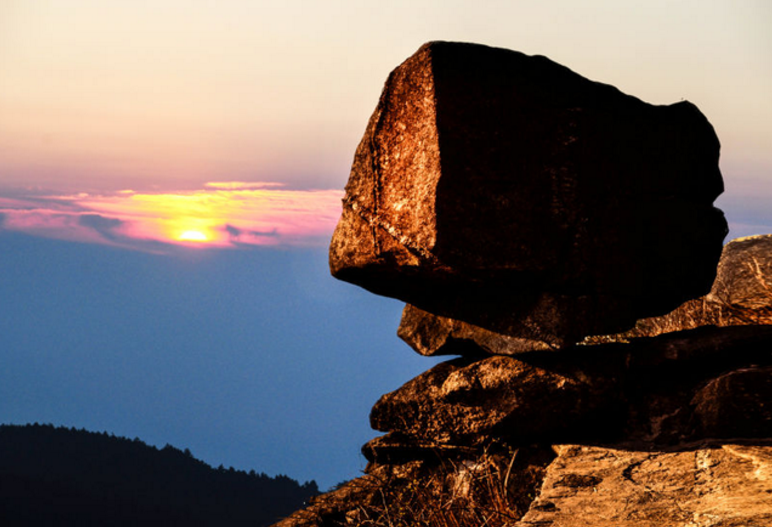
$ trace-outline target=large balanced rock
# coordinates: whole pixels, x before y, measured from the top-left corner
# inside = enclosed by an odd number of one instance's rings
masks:
[[[330,264],[333,275],[383,295],[396,297],[432,313],[459,320],[511,336],[564,345],[587,335],[627,330],[639,318],[661,314],[709,290],[727,227],[723,215],[712,203],[724,188],[718,165],[719,143],[711,125],[693,104],[682,102],[668,106],[652,106],[603,84],[593,82],[546,58],[472,44],[433,42],[425,45],[391,73],[356,153],[345,196],[342,216],[330,246]]]

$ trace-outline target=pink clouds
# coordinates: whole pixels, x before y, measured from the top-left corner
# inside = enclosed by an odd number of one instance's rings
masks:
[[[212,182],[199,190],[171,193],[141,193],[128,190],[115,193],[39,196],[18,198],[0,197],[0,228],[59,239],[139,248],[160,243],[228,248],[249,245],[311,245],[327,242],[340,214],[340,204],[343,192],[338,190],[290,190],[277,183]]]

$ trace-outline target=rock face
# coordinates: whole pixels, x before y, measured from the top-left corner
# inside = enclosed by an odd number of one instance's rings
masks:
[[[653,108],[608,86],[593,83],[544,58],[473,45],[430,42],[392,73],[357,152],[340,222],[331,245],[332,273],[378,293],[407,300],[398,335],[422,355],[463,355],[437,365],[376,401],[370,416],[372,427],[386,433],[363,446],[366,474],[322,496],[278,525],[282,527],[331,526],[656,527],[772,526],[772,235],[739,240],[726,246],[713,284],[725,229],[724,216],[711,205],[723,186],[716,164],[719,144],[707,120],[689,103]],[[637,321],[634,330],[609,335]]]
[[[427,311],[511,336],[565,346],[589,335],[627,330],[640,318],[661,314],[709,290],[727,227],[722,213],[711,205],[724,188],[718,166],[719,143],[711,126],[697,108],[686,101],[668,106],[651,106],[608,85],[592,82],[545,58],[471,44],[431,42],[392,72],[356,153],[344,200],[344,211],[331,243],[330,264],[334,275],[380,294],[399,298]]]
[[[732,371],[712,380],[696,394],[692,402],[695,407],[694,412],[702,433],[712,437],[744,437],[759,438],[772,437],[772,411],[769,407],[772,397],[772,368],[752,366],[748,368]]]

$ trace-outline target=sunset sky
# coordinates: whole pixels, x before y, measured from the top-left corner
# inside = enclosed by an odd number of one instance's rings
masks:
[[[354,152],[389,71],[429,40],[471,41],[547,56],[587,77],[611,84],[654,105],[688,100],[696,104],[713,124],[722,143],[721,164],[727,191],[718,201],[731,223],[730,238],[772,230],[772,3],[765,0],[533,1],[401,0],[397,1],[7,0],[0,1],[0,291],[6,301],[1,314],[0,422],[47,422],[114,432],[189,449],[208,462],[317,480],[324,488],[361,470],[358,447],[375,433],[367,428],[367,412],[378,396],[434,364],[415,355],[394,337],[401,305],[335,282],[328,276],[324,252],[340,211],[340,201]]]

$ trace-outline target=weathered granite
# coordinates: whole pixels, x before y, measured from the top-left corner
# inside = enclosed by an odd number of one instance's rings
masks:
[[[539,494],[521,520],[514,527],[711,527],[772,526],[772,444],[765,442],[761,444],[708,443],[684,446],[674,451],[651,451],[599,446],[563,445],[555,447],[558,456],[549,466]]]

